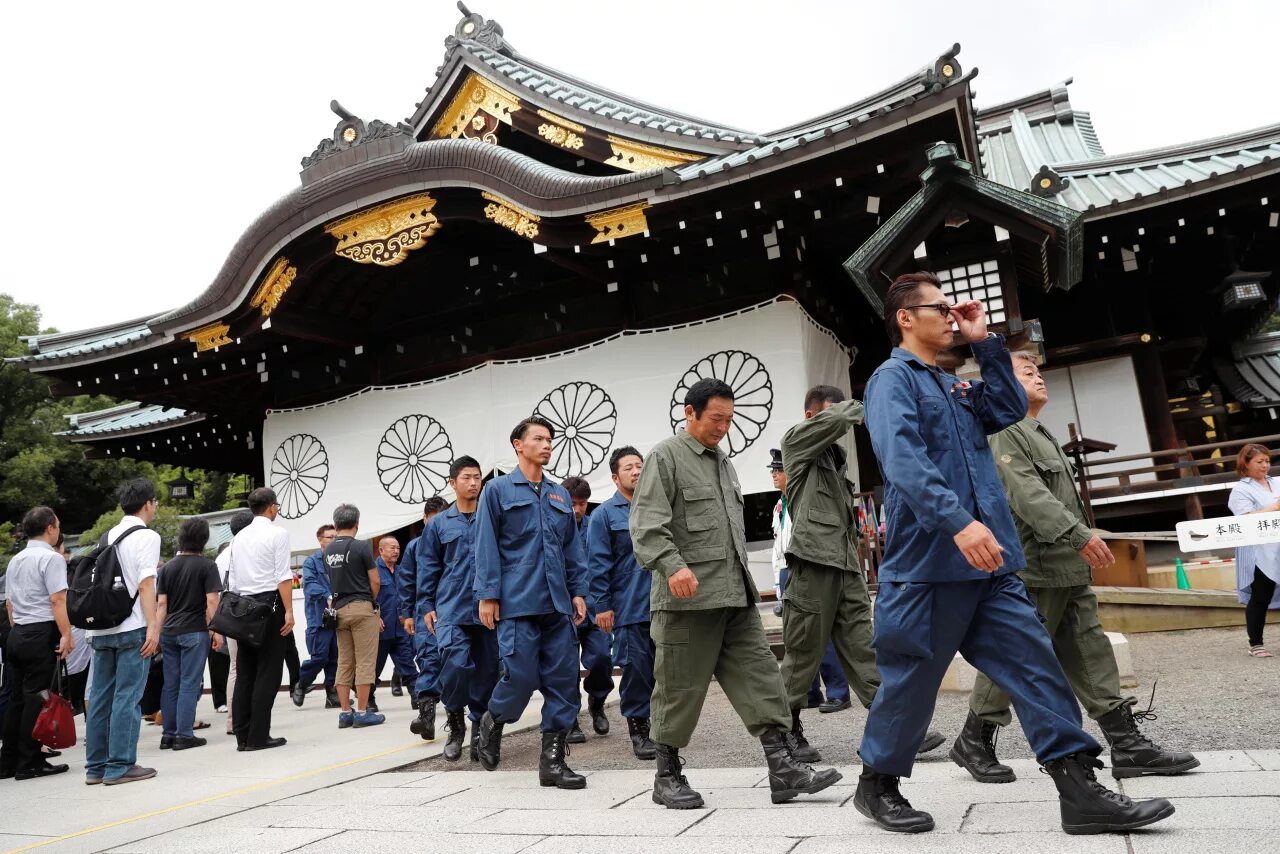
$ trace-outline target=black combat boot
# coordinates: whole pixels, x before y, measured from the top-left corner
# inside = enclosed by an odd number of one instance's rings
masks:
[[[876,822],[883,829],[895,832],[910,833],[928,832],[934,830],[934,821],[929,813],[914,809],[900,791],[898,777],[880,773],[865,764],[852,803],[860,813]]]
[[[466,721],[464,709],[447,711],[446,728],[448,735],[443,750],[443,757],[446,761],[455,762],[460,759],[466,735]]]
[[[426,697],[420,700],[418,715],[410,724],[410,729],[412,733],[419,735],[425,740],[432,741],[435,737],[435,719],[437,702],[435,698]]]
[[[650,719],[646,718],[628,718],[628,727],[634,755],[639,759],[646,760],[651,760],[655,758],[656,750],[654,743],[649,737],[650,727]]]
[[[1082,753],[1047,762],[1043,770],[1051,776],[1059,792],[1062,827],[1067,834],[1077,835],[1123,832],[1149,825],[1168,817],[1174,813],[1174,806],[1167,800],[1160,798],[1135,802],[1122,794],[1111,791],[1097,781],[1094,771],[1104,765],[1096,759]]]
[[[575,717],[571,728],[568,733],[567,742],[570,744],[581,744],[586,742],[585,735],[581,729],[578,721]]]
[[[996,741],[999,725],[984,720],[970,710],[962,731],[951,748],[949,755],[953,762],[966,770],[980,783],[1012,783],[1016,778],[1014,771],[1009,767],[999,763],[995,750]]]
[[[789,744],[792,755],[797,761],[807,763],[821,762],[822,758],[818,750],[810,745],[805,736],[800,717],[800,709],[792,709],[792,727],[791,732],[786,734],[786,738]]]
[[[774,728],[760,737],[768,767],[772,802],[776,804],[791,800],[800,794],[815,794],[839,781],[843,776],[835,769],[817,770],[796,758],[783,730]]]
[[[480,758],[479,749],[479,722],[472,723],[472,734],[470,748],[470,758],[472,763],[479,762]]]
[[[609,720],[605,714],[605,698],[588,697],[588,708],[592,721],[593,728],[596,734],[603,736],[608,734],[610,728],[610,724]]]
[[[655,742],[656,768],[654,788],[652,798],[654,802],[670,809],[695,809],[704,807],[703,797],[690,787],[689,783],[681,770],[684,763],[676,747]]]
[[[489,771],[496,770],[500,761],[502,733],[504,724],[494,720],[491,712],[486,711],[478,725],[474,729],[474,749],[483,768]]]
[[[326,694],[325,709],[340,708],[340,703],[336,689],[336,687],[326,685],[325,690]]]
[[[586,777],[576,773],[567,764],[567,732],[542,732],[542,748],[539,760],[539,781],[541,786],[573,790],[586,788]]]
[[[403,696],[402,680],[398,671],[393,673],[390,682],[391,691],[390,692],[392,696],[397,697]]]
[[[1097,720],[1111,748],[1111,774],[1116,779],[1153,775],[1177,775],[1198,767],[1201,763],[1190,753],[1165,750],[1143,735],[1136,724],[1139,718],[1155,718],[1150,709],[1134,714],[1130,705],[1126,703]]]

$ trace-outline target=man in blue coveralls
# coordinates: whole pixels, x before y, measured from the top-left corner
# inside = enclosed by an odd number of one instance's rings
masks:
[[[899,791],[899,777],[908,776],[934,710],[938,689],[956,650],[1010,695],[1028,742],[1059,790],[1062,827],[1070,834],[1122,832],[1159,821],[1175,811],[1166,799],[1135,802],[1102,786],[1094,776],[1100,745],[1081,729],[1080,710],[1045,630],[1017,572],[1026,562],[986,437],[1022,420],[1028,408],[1025,393],[1015,378],[1003,337],[988,331],[984,306],[976,300],[951,305],[932,272],[902,275],[890,286],[885,299],[886,326],[895,349],[868,381],[864,397],[867,428],[884,478],[887,537],[875,605],[874,646],[882,683],[869,712],[860,751],[864,766],[853,802],[858,810],[891,832],[932,831],[933,817],[912,807]],[[971,348],[986,381],[965,382],[937,367],[938,354],[954,344],[953,323]]]
[[[542,417],[530,416],[519,423],[509,436],[517,458],[517,468],[509,474],[494,478],[483,491],[477,512],[475,590],[480,621],[497,632],[502,674],[479,726],[480,734],[476,744],[483,768],[492,771],[499,765],[502,727],[520,718],[534,690],[542,692],[542,747],[539,764],[539,784],[569,789],[585,789],[586,779],[566,765],[567,737],[579,706],[576,629],[585,619],[588,578],[569,493],[562,486],[545,477],[544,467],[552,455],[553,426]]]
[[[375,680],[370,692],[369,709],[374,712],[378,710],[374,699],[378,678],[388,658],[392,661],[393,671],[400,676],[402,682],[413,685],[419,676],[413,655],[412,639],[399,618],[399,584],[409,571],[399,571],[401,548],[396,536],[388,534],[377,541],[377,558],[376,563],[380,580],[378,607],[382,626],[380,634],[375,669]]]
[[[404,572],[397,578],[399,586],[399,618],[411,641],[418,678],[411,688],[418,714],[410,724],[410,731],[429,741],[435,738],[435,708],[439,698],[438,676],[440,668],[436,640],[432,632],[422,631],[422,614],[416,610],[422,570],[420,555],[422,535],[411,540],[405,549],[401,563]],[[449,505],[441,496],[433,496],[425,502],[423,512],[424,532],[432,519]]]
[[[605,712],[605,703],[614,686],[612,675],[611,640],[609,632],[598,626],[593,602],[589,596],[587,618],[577,629],[577,633],[582,667],[586,674],[582,681],[582,688],[588,695],[588,710],[595,733],[602,736],[609,732],[610,724]],[[572,498],[578,533],[583,546],[584,557],[589,547],[587,541],[589,521],[587,514],[591,493],[591,486],[582,477],[568,477],[561,483]],[[569,744],[586,743],[576,715],[568,739]]]
[[[639,760],[655,759],[656,749],[650,737],[650,702],[654,684],[654,664],[655,648],[651,638],[649,602],[652,576],[639,565],[634,555],[629,525],[632,498],[643,464],[642,455],[632,446],[622,446],[612,452],[608,463],[617,491],[591,515],[587,535],[587,561],[590,578],[589,610],[594,610],[596,625],[603,634],[613,633],[614,659],[622,670],[620,689],[621,711],[627,721],[634,754]]]
[[[309,657],[299,668],[299,679],[291,689],[291,699],[295,706],[301,707],[308,692],[316,677],[322,670],[325,675],[326,709],[337,708],[339,704],[335,684],[337,661],[336,630],[322,628],[323,611],[330,606],[332,592],[327,569],[323,561],[323,549],[335,539],[335,530],[332,524],[321,525],[316,533],[319,549],[304,561],[302,572],[306,626],[305,636]]]
[[[473,723],[471,761],[478,761],[476,723],[485,712],[498,677],[498,646],[495,632],[480,625],[474,591],[475,519],[483,478],[479,462],[464,455],[451,463],[448,483],[456,495],[455,503],[432,520],[421,536],[419,554],[426,567],[419,592],[425,629],[438,646],[440,666],[439,690],[446,709],[448,735],[443,751],[444,760],[454,762],[460,758],[466,732],[466,711],[469,706]]]

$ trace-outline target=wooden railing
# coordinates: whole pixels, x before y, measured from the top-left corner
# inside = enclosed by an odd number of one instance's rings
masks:
[[[872,492],[855,493],[859,513],[857,539],[859,561],[866,572],[868,587],[874,590],[877,585],[877,573],[883,554],[883,538],[880,528],[881,507]]]

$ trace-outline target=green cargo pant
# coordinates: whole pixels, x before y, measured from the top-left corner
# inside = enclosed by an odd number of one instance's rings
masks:
[[[651,637],[655,644],[654,687],[651,704],[652,740],[679,748],[687,747],[698,721],[713,674],[750,733],[757,738],[773,727],[790,731],[791,721],[777,662],[767,643],[759,612],[754,605],[744,607],[681,611],[654,611],[651,616]]]
[[[1132,704],[1135,698],[1120,697],[1119,673],[1111,645],[1101,626],[1096,596],[1090,585],[1054,588],[1026,588],[1044,620],[1058,658],[1077,697],[1090,717],[1095,720],[1127,703]],[[986,721],[1007,727],[1011,722],[1010,697],[980,671],[970,698],[970,710]]]
[[[881,684],[871,643],[872,633],[871,606],[865,581],[861,573],[816,564],[793,557],[788,557],[789,575],[784,593],[783,634],[785,649],[782,671],[791,710],[804,707],[807,695],[829,642],[833,643],[846,677],[863,706],[869,709]]]

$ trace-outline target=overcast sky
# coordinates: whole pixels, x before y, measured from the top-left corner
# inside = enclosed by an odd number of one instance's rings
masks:
[[[261,210],[298,183],[299,162],[337,123],[327,104],[334,97],[362,118],[395,121],[409,115],[433,78],[459,14],[451,0],[332,2],[107,3],[65,2],[10,5],[0,35],[0,65],[9,130],[0,135],[5,191],[0,213],[6,257],[0,291],[41,306],[46,323],[65,331],[161,313],[189,301],[209,284],[234,242]],[[962,66],[982,69],[973,85],[981,107],[1075,79],[1070,95],[1075,108],[1089,111],[1108,154],[1160,146],[1280,122],[1274,67],[1280,4],[1261,0],[1023,2],[756,0],[647,0],[643,3],[473,0],[471,9],[502,24],[508,41],[526,56],[652,103],[750,131],[767,131],[846,104],[904,77],[960,41]]]

